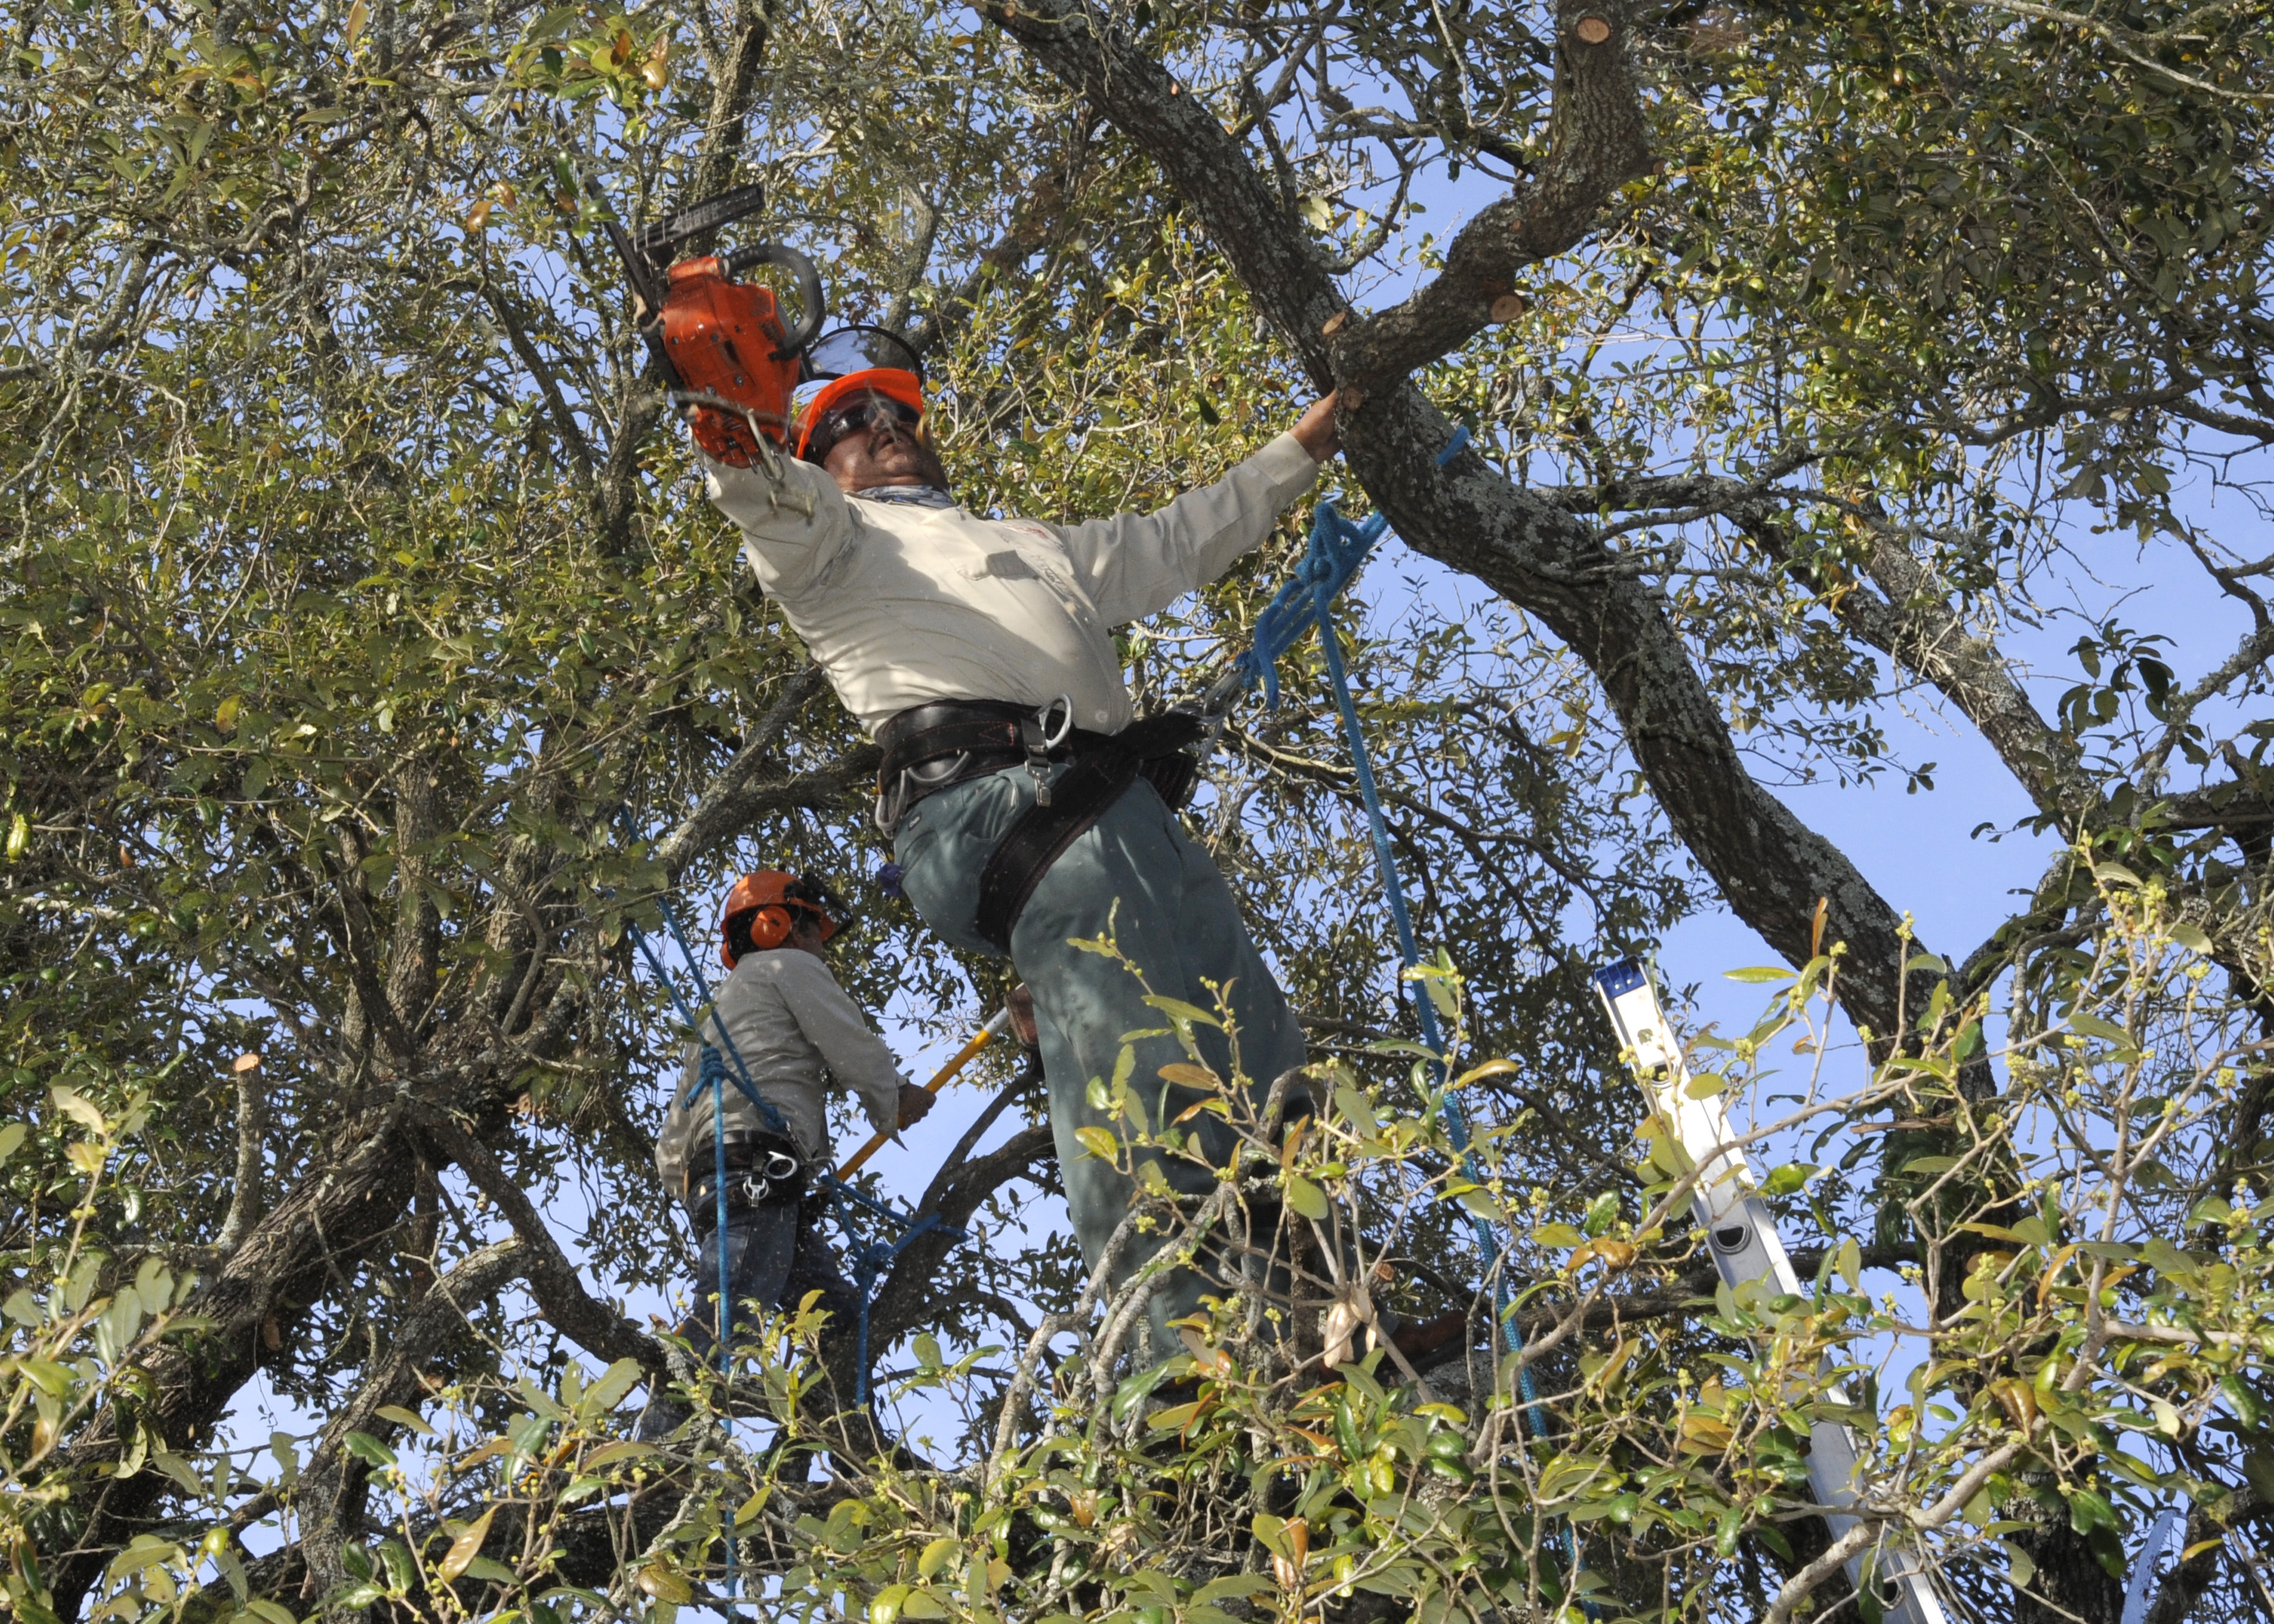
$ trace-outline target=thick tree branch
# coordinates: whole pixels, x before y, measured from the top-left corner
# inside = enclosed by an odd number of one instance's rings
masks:
[[[471,1320],[471,1312],[523,1272],[531,1258],[525,1243],[515,1237],[471,1252],[440,1278],[411,1312],[394,1329],[385,1358],[368,1372],[347,1403],[333,1414],[290,1498],[300,1521],[300,1556],[305,1568],[302,1597],[312,1601],[345,1580],[340,1548],[360,1534],[370,1468],[344,1448],[349,1432],[362,1432],[385,1440],[395,1428],[378,1413],[385,1407],[414,1407],[420,1394],[419,1368]],[[267,1514],[270,1498],[265,1494],[236,1513],[231,1521],[240,1528]]]
[[[244,1244],[260,1215],[263,1201],[265,1139],[268,1115],[267,1088],[260,1064],[246,1065],[236,1073],[237,1146],[230,1202],[214,1248],[224,1260]]]
[[[1722,715],[1657,595],[1623,573],[1619,559],[1578,519],[1501,477],[1473,451],[1437,468],[1451,425],[1407,382],[1370,394],[1344,412],[1346,454],[1367,489],[1414,549],[1474,576],[1535,617],[1590,665],[1670,822],[1742,918],[1791,963],[1804,963],[1813,948],[1817,901],[1826,904],[1826,942],[1845,942],[1851,956],[1838,989],[1851,1018],[1883,1040],[1898,1032],[1905,1003],[1905,921],[1839,849],[1808,827],[1747,774]],[[1345,304],[1269,185],[1209,109],[1177,86],[1161,65],[1118,34],[1103,37],[1074,0],[984,0],[982,10],[1149,154],[1201,219],[1258,304],[1321,386],[1338,380],[1337,360],[1321,327]],[[1932,981],[1921,971],[1908,1007],[1924,1009]]]
[[[1524,268],[1564,253],[1594,231],[1604,207],[1622,184],[1648,172],[1651,160],[1640,102],[1628,64],[1629,28],[1626,6],[1593,0],[1562,0],[1557,8],[1555,82],[1550,126],[1550,153],[1538,177],[1480,211],[1448,247],[1443,274],[1400,304],[1369,319],[1352,321],[1335,336],[1334,372],[1337,380],[1370,390],[1390,384],[1459,347],[1495,320],[1494,304],[1511,293],[1513,280]]]
[[[395,1022],[407,1033],[418,1033],[426,1022],[436,990],[440,944],[440,914],[429,892],[435,880],[425,847],[440,832],[433,770],[425,760],[415,756],[400,763],[392,776],[395,807],[395,913],[388,945],[387,997]]]
[[[192,1302],[210,1327],[182,1342],[161,1343],[140,1361],[148,1395],[139,1421],[176,1450],[201,1444],[238,1391],[263,1365],[271,1348],[289,1346],[290,1335],[336,1279],[394,1231],[415,1190],[418,1157],[391,1114],[357,1128],[257,1224]],[[55,1566],[51,1582],[63,1616],[75,1616],[79,1600],[99,1578],[110,1553],[143,1522],[168,1480],[153,1472],[120,1479],[102,1475],[122,1451],[118,1410],[110,1408],[73,1442],[59,1470],[91,1487],[84,1498],[86,1522],[76,1550]]]
[[[487,1150],[458,1124],[440,1116],[422,1124],[426,1138],[501,1209],[529,1251],[523,1271],[531,1293],[552,1324],[591,1352],[608,1360],[632,1358],[653,1377],[666,1377],[668,1371],[662,1345],[585,1291],[584,1284],[526,1195]]]

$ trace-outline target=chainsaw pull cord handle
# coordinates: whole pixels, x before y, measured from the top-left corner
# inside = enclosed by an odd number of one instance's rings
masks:
[[[719,256],[722,272],[731,278],[755,266],[772,264],[783,267],[793,274],[798,282],[799,324],[788,332],[783,349],[776,353],[777,359],[800,354],[818,335],[826,314],[821,280],[816,264],[802,252],[780,243],[763,242],[730,251]]]

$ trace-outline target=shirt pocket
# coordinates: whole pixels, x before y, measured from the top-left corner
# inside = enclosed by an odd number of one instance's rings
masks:
[[[1005,546],[994,549],[975,562],[964,566],[961,573],[970,581],[998,581],[1007,584],[1034,583],[1048,593],[1066,613],[1086,623],[1095,620],[1096,610],[1076,585],[1065,560],[1040,548],[1029,549]]]

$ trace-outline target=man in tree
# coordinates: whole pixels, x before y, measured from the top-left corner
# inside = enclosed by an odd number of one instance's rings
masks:
[[[925,402],[913,358],[876,354],[867,365],[835,379],[809,402],[799,422],[796,460],[735,467],[705,458],[712,499],[742,530],[749,562],[856,718],[885,749],[877,818],[893,840],[905,892],[930,927],[959,949],[1009,955],[1035,995],[1054,1138],[1078,1241],[1094,1268],[1131,1204],[1132,1181],[1080,1144],[1080,1129],[1116,1125],[1088,1097],[1092,1080],[1113,1078],[1126,1034],[1166,1024],[1148,992],[1227,1014],[1230,1031],[1198,1029],[1202,1056],[1219,1077],[1254,1079],[1257,1094],[1306,1057],[1301,1031],[1211,858],[1180,827],[1174,771],[1191,772],[1185,718],[1135,721],[1111,632],[1208,583],[1259,544],[1339,447],[1331,396],[1220,480],[1149,513],[1064,524],[983,518],[958,505],[922,423]],[[1137,1043],[1132,1090],[1152,1132],[1175,1122],[1199,1095],[1163,1085],[1160,1067],[1186,1058],[1172,1038]],[[1156,1350],[1171,1346],[1164,1323],[1195,1308],[1207,1279],[1180,1271],[1148,1306]],[[1204,1194],[1216,1182],[1205,1169],[1172,1156],[1156,1159],[1177,1189]],[[1219,1166],[1231,1155],[1231,1132],[1211,1113],[1199,1114],[1200,1147]],[[1126,965],[1074,944],[1107,936]],[[1146,1255],[1141,1243],[1123,1253],[1123,1276]]]
[[[817,1232],[818,1205],[808,1198],[810,1170],[831,1165],[825,1098],[831,1091],[856,1094],[873,1127],[911,1126],[930,1110],[932,1097],[901,1077],[894,1056],[833,977],[825,962],[825,946],[839,929],[825,884],[775,869],[743,875],[729,893],[720,919],[720,956],[729,971],[704,1018],[704,1041],[688,1043],[684,1070],[659,1132],[655,1162],[665,1188],[681,1197],[702,1244],[697,1309],[678,1330],[706,1358],[716,1345],[719,1247],[725,1246],[734,1337],[749,1334],[750,1304],[793,1310],[815,1291],[827,1314],[820,1344],[823,1364],[844,1410],[855,1391],[859,1298]],[[686,1412],[660,1398],[642,1417],[640,1433],[650,1438],[676,1428]],[[725,1146],[727,1212],[722,1237],[718,1222],[718,1146]],[[715,1094],[704,1072],[706,1043],[727,1070]],[[765,1103],[761,1109],[735,1085],[741,1070]]]

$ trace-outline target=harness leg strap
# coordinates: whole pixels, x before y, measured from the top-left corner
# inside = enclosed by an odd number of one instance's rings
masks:
[[[1177,755],[1202,736],[1205,724],[1193,714],[1172,711],[1144,718],[1080,756],[1052,786],[1038,784],[1037,801],[1014,822],[982,870],[974,924],[978,935],[1007,955],[1013,930],[1028,901],[1055,861],[1116,803],[1149,763]]]

